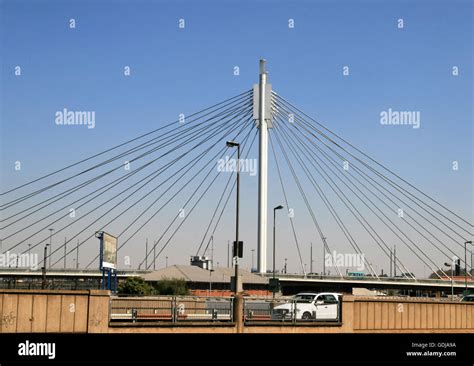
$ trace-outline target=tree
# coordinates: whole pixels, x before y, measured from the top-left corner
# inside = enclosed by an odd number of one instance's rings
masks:
[[[126,281],[121,283],[118,288],[119,294],[138,295],[142,295],[144,296],[149,295],[153,295],[154,291],[153,287],[148,284],[143,278],[139,277],[130,277],[126,279]]]
[[[165,278],[153,284],[156,294],[163,295],[188,295],[189,293],[186,283],[185,279],[170,278],[172,279]]]

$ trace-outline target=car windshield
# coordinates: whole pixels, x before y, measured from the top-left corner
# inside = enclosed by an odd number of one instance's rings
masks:
[[[314,295],[307,295],[301,294],[303,295],[296,295],[294,298],[294,300],[298,303],[309,303],[313,301],[314,297]]]

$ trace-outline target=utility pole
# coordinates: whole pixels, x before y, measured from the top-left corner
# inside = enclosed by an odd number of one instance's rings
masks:
[[[67,239],[65,236],[64,243],[64,269],[66,269],[66,265],[67,263],[66,264],[67,259],[66,261],[67,256],[67,252],[66,247]]]
[[[287,274],[287,258],[285,258],[284,273]]]
[[[229,257],[230,259],[230,240],[228,240],[227,251],[227,268],[230,268]]]
[[[312,241],[310,244],[310,274],[314,273],[313,272],[313,252]]]
[[[267,223],[268,207],[267,202],[268,154],[268,128],[272,128],[271,101],[271,85],[267,83],[267,73],[265,65],[266,61],[261,58],[260,65],[259,85],[254,85],[253,91],[254,97],[254,113],[253,117],[256,121],[259,129],[259,166],[258,189],[258,266],[257,271],[262,274],[266,273],[267,269]]]
[[[237,147],[237,162],[236,185],[236,227],[235,251],[236,256],[235,257],[235,288],[234,288],[236,295],[238,292],[238,269],[239,249],[238,251],[239,245],[239,219],[240,197],[240,143],[233,141],[227,141],[226,144],[227,147]]]

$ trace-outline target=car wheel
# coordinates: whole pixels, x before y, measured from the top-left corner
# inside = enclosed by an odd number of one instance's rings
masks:
[[[312,317],[310,312],[304,312],[302,316],[302,320],[310,320]]]

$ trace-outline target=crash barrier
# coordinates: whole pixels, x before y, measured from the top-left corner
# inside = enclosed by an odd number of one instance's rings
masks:
[[[244,298],[244,319],[245,323],[260,322],[277,322],[283,324],[292,324],[302,322],[341,322],[342,318],[342,295],[337,302],[315,304],[311,302],[286,298],[271,299],[265,298]]]
[[[134,323],[145,322],[171,322],[171,323],[204,321],[217,322],[233,322],[233,298],[229,297],[188,297],[171,296],[169,297],[111,297],[110,306],[110,322],[130,322]]]

